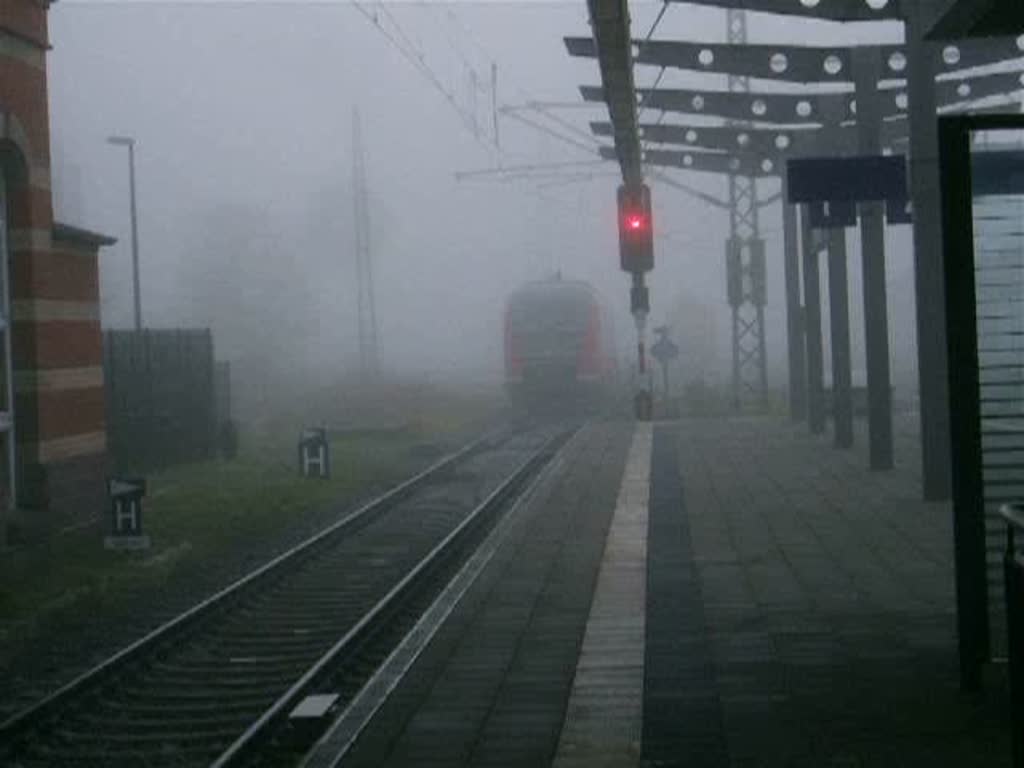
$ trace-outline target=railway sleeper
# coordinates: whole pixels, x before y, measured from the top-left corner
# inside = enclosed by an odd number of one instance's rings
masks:
[[[75,728],[74,724],[58,728],[54,734],[69,747],[85,749],[94,748],[101,748],[106,745],[117,750],[113,755],[121,755],[123,750],[133,747],[144,750],[146,754],[158,754],[162,751],[180,751],[182,746],[192,745],[207,753],[215,749],[215,745],[230,743],[240,732],[239,727],[231,727],[205,733],[199,739],[195,733],[170,722],[162,731],[153,733],[136,733],[112,731],[98,733],[94,731]]]
[[[169,708],[159,716],[138,716],[133,712],[112,712],[108,714],[100,712],[90,712],[79,715],[72,723],[77,726],[90,726],[89,732],[100,736],[111,731],[143,735],[165,734],[169,731],[181,731],[190,733],[195,737],[203,737],[207,734],[217,734],[235,730],[239,732],[244,730],[255,714],[260,714],[251,708],[245,711],[238,710],[227,716],[222,709],[215,714],[208,713],[197,716]]]
[[[162,697],[159,701],[154,701],[150,698],[136,698],[126,695],[115,698],[101,698],[98,702],[98,709],[112,709],[129,717],[138,717],[145,719],[162,716],[169,711],[187,717],[201,718],[210,717],[229,717],[250,716],[254,709],[259,709],[267,704],[269,696],[252,697],[241,699],[235,697],[226,700],[222,699],[198,698],[168,700]]]
[[[37,751],[19,760],[19,765],[25,768],[52,768],[56,766],[73,766],[77,768],[109,768],[114,763],[123,765],[134,759],[134,765],[149,768],[183,768],[210,763],[222,747],[226,745],[214,747],[210,745],[194,746],[179,746],[154,755],[140,750],[127,752],[123,747],[114,752],[110,748],[79,745]]]
[[[181,675],[172,677],[143,677],[138,683],[154,691],[153,698],[159,698],[163,691],[200,690],[214,691],[234,695],[240,692],[249,691],[256,693],[262,691],[284,689],[295,679],[295,675],[287,675],[283,674],[263,676],[256,676],[256,669],[251,674],[243,678],[215,678],[199,675],[186,677]]]
[[[117,690],[114,695],[100,697],[103,702],[122,700],[128,707],[152,707],[169,706],[185,708],[196,706],[224,706],[226,700],[218,697],[211,697],[208,691],[198,690],[162,690],[158,700],[154,697],[152,687],[140,687],[141,682],[134,682],[131,686]],[[233,691],[229,706],[236,707],[267,706],[273,699],[274,693],[260,688],[248,693],[241,691]]]
[[[279,648],[275,647],[267,653],[257,655],[253,654],[239,655],[233,653],[229,656],[204,660],[178,659],[168,660],[152,667],[151,673],[192,675],[201,674],[212,676],[249,674],[254,669],[276,673],[291,673],[308,665],[316,652],[281,654]]]
[[[219,639],[203,640],[203,653],[209,653],[208,657],[223,663],[226,658],[244,656],[291,656],[297,658],[305,658],[312,654],[320,653],[339,634],[336,628],[298,634],[283,635],[272,642],[263,642],[255,639],[246,641],[237,640],[225,641]],[[184,657],[181,661],[188,661],[191,657]]]

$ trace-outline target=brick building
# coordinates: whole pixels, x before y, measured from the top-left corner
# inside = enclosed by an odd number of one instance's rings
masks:
[[[114,242],[108,237],[53,222],[46,56],[48,47],[47,0],[0,0],[0,260],[9,279],[0,279],[0,370],[0,488],[5,506],[11,507],[11,487],[15,487],[18,523],[30,529],[61,524],[74,517],[91,516],[100,509],[107,466],[97,256],[100,247]]]

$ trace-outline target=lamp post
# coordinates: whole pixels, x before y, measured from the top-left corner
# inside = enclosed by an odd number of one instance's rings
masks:
[[[131,137],[117,136],[110,136],[107,140],[109,144],[128,147],[129,162],[130,206],[131,227],[133,296],[134,312],[134,330],[141,330],[142,324],[139,266],[138,239],[134,153],[135,140]]]

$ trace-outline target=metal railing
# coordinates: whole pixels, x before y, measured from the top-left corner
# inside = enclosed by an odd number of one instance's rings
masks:
[[[1018,543],[1024,543],[1024,503],[1004,504],[999,511],[1007,525],[1006,547],[1003,560],[1007,625],[1009,683],[1010,687],[1010,720],[1012,755],[1012,765],[1016,768],[1024,768],[1024,552],[1018,548]]]

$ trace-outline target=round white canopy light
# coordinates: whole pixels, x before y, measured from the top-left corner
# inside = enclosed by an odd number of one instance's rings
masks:
[[[788,68],[788,58],[785,53],[779,52],[772,55],[769,61],[769,64],[772,71],[777,74],[783,74]]]

